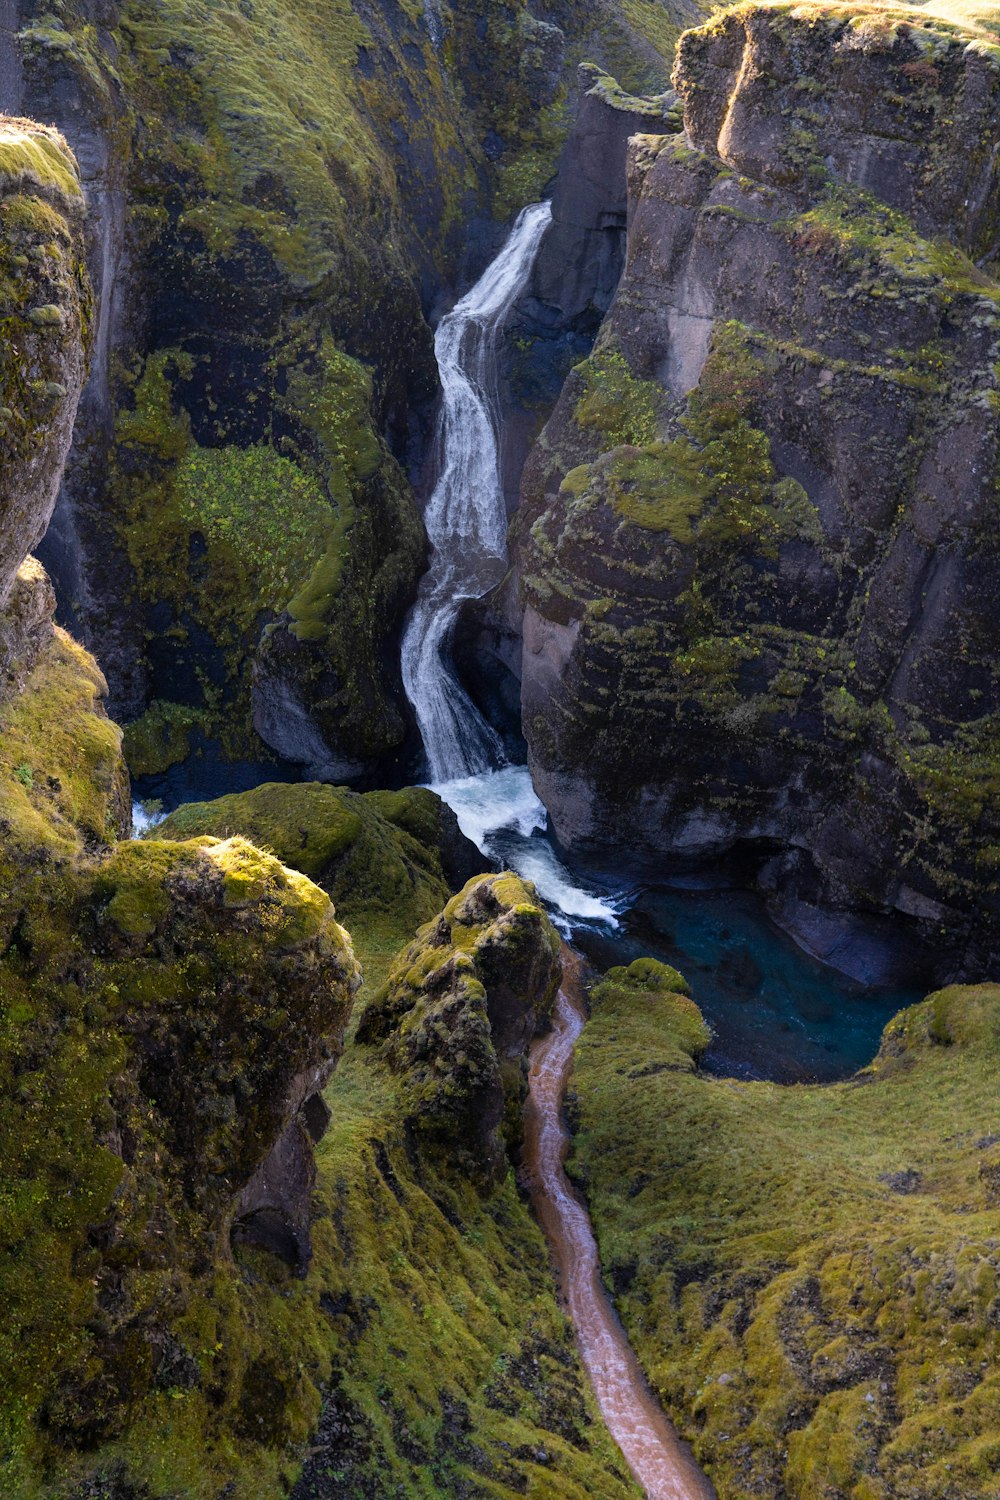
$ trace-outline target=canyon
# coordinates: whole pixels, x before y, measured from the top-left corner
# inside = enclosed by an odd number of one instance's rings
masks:
[[[362,0],[23,0],[0,9],[0,959],[0,1386],[0,1490],[20,1500],[236,1500],[511,1496],[751,1500],[973,1500],[993,1494],[999,1220],[993,1089],[998,1026],[996,526],[1000,22],[988,6],[746,3],[713,14],[659,0],[448,5]]]

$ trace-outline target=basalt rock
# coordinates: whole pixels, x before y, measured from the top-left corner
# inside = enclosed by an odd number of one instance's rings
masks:
[[[522,711],[533,773],[559,839],[581,852],[626,848],[648,863],[707,860],[740,845],[761,851],[763,883],[780,917],[825,955],[850,964],[842,939],[861,918],[896,912],[927,938],[938,973],[976,971],[1000,945],[1000,897],[993,865],[1000,821],[996,792],[996,481],[1000,288],[990,259],[999,204],[990,144],[1000,109],[1000,68],[985,37],[921,12],[747,6],[682,39],[674,79],[685,108],[683,133],[632,140],[627,268],[592,357],[572,374],[526,469],[518,529],[525,606]],[[868,954],[863,978],[885,978]]]
[[[205,10],[189,0],[127,10],[108,0],[66,0],[57,7],[26,0],[2,45],[27,109],[60,123],[80,155],[91,213],[89,260],[98,295],[93,372],[45,561],[54,572],[65,616],[106,664],[116,716],[134,722],[155,702],[201,716],[201,729],[233,759],[284,757],[323,777],[351,778],[397,754],[408,728],[394,644],[425,559],[419,514],[405,467],[419,467],[437,383],[426,311],[459,274],[469,220],[485,225],[509,178],[520,196],[544,181],[558,152],[564,16],[584,28],[573,3],[555,17],[533,18],[525,3],[416,7],[357,3],[318,13],[281,0]],[[609,17],[600,23],[622,42],[630,27]]]
[[[227,1411],[221,1427],[231,1427],[268,1375],[270,1440],[279,1447],[305,1439],[312,1388],[301,1383],[301,1348],[278,1338],[274,1284],[309,1265],[314,1169],[312,1146],[324,1123],[317,1099],[337,1059],[359,975],[351,946],[324,891],[240,838],[116,843],[129,818],[120,731],[102,713],[105,683],[85,653],[57,631],[17,694],[1,708],[0,1001],[4,1040],[0,1075],[0,1131],[6,1208],[0,1226],[0,1286],[9,1317],[0,1344],[6,1447],[0,1466],[5,1493],[29,1493],[40,1476],[87,1473],[85,1455],[111,1441],[148,1443],[165,1390],[185,1393],[203,1457],[218,1438],[195,1412],[210,1397]],[[249,1253],[258,1256],[252,1292],[239,1266]]]
[[[540,249],[527,295],[539,304],[535,314],[558,326],[564,337],[569,330],[592,337],[610,306],[624,264],[627,203],[626,156],[630,136],[663,130],[670,98],[648,99],[632,97],[593,63],[579,67],[579,99],[574,122],[559,162],[552,202],[552,222]],[[530,300],[521,313],[534,311]]]
[[[381,1043],[383,1056],[402,1079],[404,1117],[415,1135],[490,1188],[502,1179],[508,1164],[503,1132],[515,1144],[526,1085],[527,1051],[533,1036],[546,1025],[560,976],[559,941],[532,888],[509,873],[471,880],[400,956],[383,988],[362,1014],[357,1039],[364,1044]]]
[[[43,568],[25,555],[41,541],[54,507],[85,376],[91,340],[92,297],[84,259],[84,203],[77,164],[64,138],[56,131],[22,119],[0,116],[0,316],[3,320],[3,341],[0,353],[0,695],[19,689],[51,637],[55,601]]]

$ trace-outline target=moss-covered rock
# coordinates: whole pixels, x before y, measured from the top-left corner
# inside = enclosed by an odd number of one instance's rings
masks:
[[[532,1037],[546,1024],[560,975],[559,941],[531,886],[508,873],[471,880],[401,954],[382,989],[367,1006],[358,1025],[358,1041],[381,1044],[384,1057],[401,1078],[401,1104],[410,1128],[491,1186],[502,1177],[508,1165],[501,1129],[506,1124],[508,1139],[516,1142],[526,1084],[527,1052]]]
[[[469,219],[486,219],[497,187],[522,181],[529,161],[544,183],[565,128],[563,19],[598,47],[649,31],[647,10],[594,20],[572,3],[544,21],[531,17],[524,0],[450,7],[295,4],[274,0],[208,11],[189,0],[161,4],[59,0],[21,15],[25,97],[44,118],[56,118],[80,145],[95,213],[90,255],[102,294],[95,375],[68,478],[66,512],[49,552],[110,675],[117,714],[135,720],[152,697],[204,713],[207,727],[232,755],[261,755],[260,743],[326,777],[349,777],[397,749],[405,731],[393,642],[423,563],[424,541],[413,494],[396,457],[413,455],[414,413],[435,395],[436,375],[424,310],[457,273]],[[670,59],[643,42],[643,63],[664,77]]]
[[[327,892],[366,955],[366,975],[370,984],[411,935],[446,903],[453,888],[467,877],[468,869],[481,869],[482,857],[462,835],[452,812],[434,793],[422,788],[359,794],[345,788],[309,783],[300,785],[270,784],[208,803],[184,804],[155,828],[155,838],[184,839],[206,835],[228,837],[237,832],[311,878]]]
[[[912,922],[939,974],[978,973],[999,942],[993,749],[998,683],[992,651],[999,289],[991,256],[1000,201],[990,144],[1000,100],[998,57],[972,16],[749,4],[683,37],[674,78],[685,109],[685,131],[631,142],[629,262],[591,358],[573,371],[526,470],[516,534],[525,608],[522,709],[534,780],[562,842],[590,852],[623,842],[641,859],[707,860],[748,844],[763,851],[760,881],[782,918],[822,954],[841,953],[845,923],[892,912]]]
[[[316,1101],[339,1053],[359,974],[351,946],[324,891],[241,838],[119,843],[129,819],[128,781],[121,758],[121,732],[103,715],[104,680],[85,652],[57,630],[17,694],[0,706],[0,1031],[0,1152],[0,1291],[8,1312],[0,1342],[0,1487],[12,1495],[63,1494],[72,1478],[94,1471],[88,1454],[116,1444],[156,1493],[214,1494],[230,1474],[228,1452],[268,1381],[268,1428],[259,1438],[272,1475],[291,1462],[319,1408],[316,1386],[303,1371],[304,1344],[281,1338],[280,1283],[309,1262]],[[257,1273],[249,1278],[243,1261],[257,1255]]]
[[[33,563],[23,568],[25,557],[42,538],[54,507],[87,366],[90,343],[91,293],[84,258],[84,204],[77,163],[64,138],[57,131],[23,119],[0,115],[0,609],[4,615],[0,639],[0,682],[9,687],[22,679],[51,633],[52,600],[42,573]]]
[[[986,1498],[994,1489],[998,1222],[992,1158],[997,1137],[993,1081],[1000,1042],[1000,988],[989,985],[944,990],[897,1016],[886,1029],[877,1059],[853,1080],[830,1086],[787,1086],[702,1077],[695,1066],[707,1033],[694,1005],[666,986],[654,994],[614,971],[594,990],[594,1013],[578,1047],[574,1076],[580,1123],[572,1164],[587,1191],[605,1272],[635,1347],[654,1385],[726,1498],[781,1493],[797,1500]]]

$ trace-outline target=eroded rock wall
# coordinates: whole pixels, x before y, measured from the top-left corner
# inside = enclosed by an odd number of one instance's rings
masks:
[[[683,134],[632,140],[629,253],[624,277],[591,359],[574,371],[526,470],[519,526],[525,609],[522,712],[534,774],[561,841],[584,852],[632,849],[648,862],[706,859],[747,844],[769,856],[759,878],[783,918],[823,953],[849,964],[843,941],[857,913],[904,912],[915,920],[943,962],[976,968],[997,946],[997,893],[992,858],[998,814],[993,788],[996,724],[996,363],[1000,290],[989,263],[997,205],[991,144],[1000,98],[996,52],[954,26],[915,13],[748,6],[682,38],[674,80],[685,107]]]
[[[92,301],[84,254],[84,201],[78,166],[64,138],[56,131],[18,117],[0,116],[0,314],[3,338],[0,353],[0,691],[13,691],[25,678],[51,634],[54,599],[43,569],[26,555],[40,542],[49,524],[69,448],[91,345]]]
[[[389,1066],[402,1077],[402,1116],[416,1136],[445,1154],[452,1166],[492,1187],[502,1180],[509,1164],[505,1141],[517,1143],[526,1084],[527,1055],[531,1040],[547,1023],[560,975],[559,941],[532,888],[509,873],[472,879],[399,957],[382,990],[363,1011],[357,1038],[364,1044],[380,1043]]]

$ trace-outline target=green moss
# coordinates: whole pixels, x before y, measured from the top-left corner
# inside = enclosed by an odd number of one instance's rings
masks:
[[[19,842],[47,850],[49,855],[68,855],[78,850],[81,837],[103,844],[113,839],[127,811],[127,786],[121,760],[121,732],[104,714],[101,706],[106,685],[92,658],[63,632],[59,631],[21,694],[0,707],[0,808]]]
[[[637,1492],[595,1411],[567,1323],[553,1296],[546,1246],[510,1175],[489,1199],[478,1195],[464,1174],[415,1154],[401,1126],[396,1096],[400,1082],[369,1047],[349,1046],[326,1095],[335,1118],[318,1151],[320,1220],[314,1239],[316,1275],[332,1311],[316,1328],[337,1377],[331,1404],[348,1416],[358,1440],[343,1442],[312,1459],[306,1470],[306,1492],[322,1494],[331,1483],[349,1493],[398,1494],[408,1500],[427,1500],[472,1490],[507,1500],[526,1492],[545,1500],[625,1500]]]
[[[329,506],[318,481],[269,447],[259,446],[248,449],[190,449],[177,469],[177,505],[188,512],[192,531],[206,539],[211,569],[234,576],[239,594],[248,596],[258,608],[278,610],[325,549],[331,526]],[[236,625],[244,624],[237,613]]]
[[[131,772],[135,776],[162,774],[172,766],[185,760],[190,753],[192,732],[208,726],[208,716],[204,712],[182,705],[156,700],[149,707],[140,719],[125,727],[122,747]]]
[[[600,348],[578,368],[583,388],[574,410],[574,419],[581,427],[597,429],[608,448],[624,445],[642,446],[652,443],[657,436],[658,416],[663,394],[655,382],[636,379],[623,353],[615,348]]]
[[[400,1104],[410,1129],[488,1188],[495,1185],[507,1168],[507,1159],[499,1131],[505,1116],[516,1127],[526,1087],[526,1042],[550,1015],[559,975],[559,941],[532,888],[511,873],[473,878],[399,956],[381,990],[369,1002],[359,1021],[358,1039],[366,1044],[381,1043],[381,1054],[401,1079]]]
[[[652,1012],[642,990],[609,978],[595,993],[594,1015],[579,1044],[574,1079],[581,1119],[573,1166],[585,1179],[603,1263],[639,1357],[721,1492],[736,1497],[781,1491],[802,1500],[991,1494],[991,1409],[994,1399],[996,1208],[989,1143],[995,1130],[993,1078],[1000,1041],[1000,990],[989,985],[945,990],[890,1022],[875,1063],[855,1080],[820,1088],[702,1078],[693,1066],[705,1029],[688,1015]]]
[[[315,879],[330,894],[344,923],[363,938],[363,948],[377,952],[382,964],[449,896],[440,858],[441,804],[434,794],[416,788],[396,793],[362,794],[310,782],[302,785],[266,784],[251,791],[181,807],[155,828],[155,838],[184,840],[207,835],[227,839],[236,833],[275,853],[287,865]]]
[[[653,532],[667,531],[678,543],[691,542],[693,535],[692,522],[700,516],[713,492],[712,477],[706,473],[702,454],[689,441],[679,439],[672,442],[655,444],[641,450],[620,450],[608,477],[609,498],[616,512],[631,523]]]
[[[77,208],[82,207],[83,197],[78,168],[72,153],[63,137],[54,128],[47,129],[34,121],[4,117],[0,131],[0,197],[30,188],[51,192],[57,201]]]

